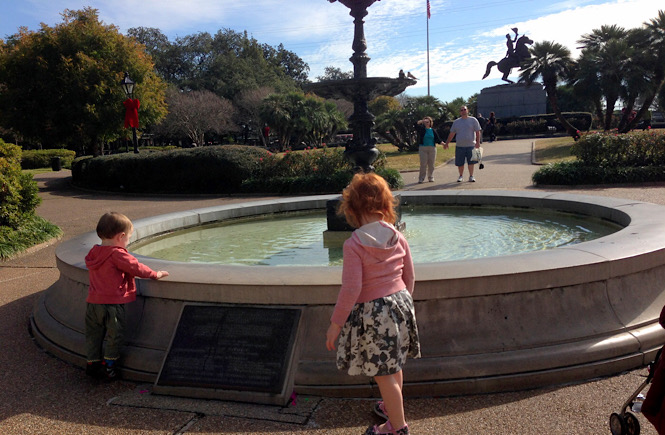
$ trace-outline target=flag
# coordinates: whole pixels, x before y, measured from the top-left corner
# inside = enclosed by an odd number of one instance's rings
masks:
[[[427,18],[430,19],[431,17],[430,0],[427,0]]]

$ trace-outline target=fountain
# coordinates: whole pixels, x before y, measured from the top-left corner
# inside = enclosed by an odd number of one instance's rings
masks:
[[[354,19],[354,37],[352,47],[354,52],[350,59],[354,67],[354,78],[344,80],[330,80],[306,85],[304,89],[325,98],[334,98],[352,101],[354,105],[354,112],[349,119],[353,133],[353,138],[346,143],[345,156],[354,164],[356,172],[362,170],[366,172],[372,170],[372,164],[379,154],[375,146],[376,141],[371,134],[374,123],[374,116],[369,112],[368,102],[380,95],[393,96],[400,94],[409,86],[415,84],[416,80],[408,78],[367,77],[367,64],[370,59],[366,52],[367,45],[364,33],[364,23],[363,19],[367,14],[367,8],[378,0],[328,0],[332,3],[338,1],[350,9],[350,14]]]
[[[637,201],[543,192],[474,191],[401,191],[404,202],[416,205],[495,206],[500,206],[569,212],[607,220],[623,227],[620,231],[592,241],[541,251],[487,258],[416,264],[415,304],[421,333],[423,359],[409,360],[405,378],[406,396],[454,395],[514,390],[577,381],[620,372],[647,364],[665,339],[665,333],[658,323],[660,310],[665,303],[665,224],[660,217],[665,213],[665,207]],[[184,304],[197,303],[235,305],[302,307],[301,328],[301,349],[295,374],[296,393],[343,397],[377,397],[379,391],[370,379],[349,376],[336,370],[334,354],[325,350],[324,337],[341,282],[341,266],[286,267],[197,264],[142,258],[151,268],[172,273],[165,281],[138,280],[138,301],[127,306],[128,334],[121,375],[129,380],[155,382]],[[85,362],[84,315],[89,276],[82,260],[92,245],[100,241],[92,232],[61,243],[55,252],[61,277],[39,297],[30,322],[36,342],[57,357],[83,367]],[[249,202],[174,213],[135,221],[133,242],[185,228],[231,219],[295,211],[324,210],[331,195]]]

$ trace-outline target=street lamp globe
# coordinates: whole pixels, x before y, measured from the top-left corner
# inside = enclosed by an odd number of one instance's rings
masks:
[[[127,97],[131,99],[133,98],[133,93],[135,82],[130,79],[128,71],[127,73],[126,71],[123,79],[120,83]]]

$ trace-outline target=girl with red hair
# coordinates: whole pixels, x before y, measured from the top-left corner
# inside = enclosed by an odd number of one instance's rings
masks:
[[[355,174],[348,187],[344,190],[338,213],[343,214],[350,225],[357,228],[344,244],[342,284],[326,336],[327,350],[335,350],[337,341],[337,367],[351,375],[361,375],[373,377],[379,388],[383,400],[375,404],[374,411],[386,420],[385,424],[370,426],[365,435],[380,434],[392,434],[407,435],[409,431],[404,415],[402,388],[404,383],[402,369],[408,357],[420,358],[420,346],[412,296],[415,282],[414,268],[408,244],[403,235],[395,228],[396,214],[395,210],[396,202],[386,181],[375,173]]]

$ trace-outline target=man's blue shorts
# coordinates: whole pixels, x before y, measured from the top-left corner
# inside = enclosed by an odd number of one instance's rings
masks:
[[[459,167],[464,165],[466,160],[466,164],[474,164],[478,162],[471,162],[472,152],[474,148],[473,146],[469,147],[462,147],[456,146],[455,153],[455,166]]]

